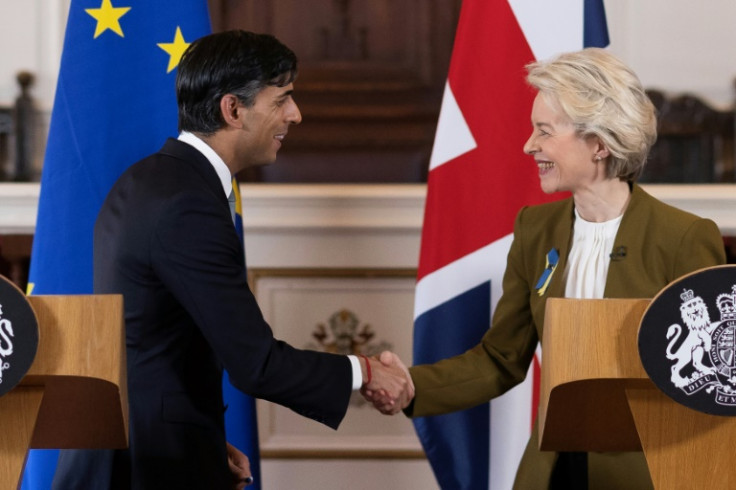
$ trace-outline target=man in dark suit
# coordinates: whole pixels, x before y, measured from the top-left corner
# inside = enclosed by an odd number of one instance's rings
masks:
[[[243,249],[234,227],[228,200],[233,175],[247,167],[272,163],[290,127],[302,120],[292,95],[297,59],[288,48],[272,37],[237,30],[203,37],[191,44],[180,61],[176,83],[181,136],[167,141],[159,152],[131,166],[112,188],[97,218],[94,239],[94,284],[96,293],[124,294],[130,419],[130,448],[125,451],[64,452],[55,482],[56,488],[221,489],[237,487],[249,473],[245,456],[226,442],[221,387],[222,368],[226,368],[235,387],[251,395],[277,403],[336,429],[346,412],[352,389],[376,390],[403,407],[413,395],[413,385],[404,370],[369,359],[299,350],[274,338],[247,285]]]

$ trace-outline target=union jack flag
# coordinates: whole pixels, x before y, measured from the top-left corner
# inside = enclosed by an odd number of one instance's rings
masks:
[[[603,0],[464,0],[462,7],[431,160],[419,265],[415,307],[414,364],[429,363],[461,353],[477,344],[491,323],[492,310],[498,300],[515,217],[522,205],[535,204],[558,198],[542,194],[533,161],[521,151],[531,130],[530,115],[535,94],[525,81],[525,65],[537,59],[545,59],[562,52],[609,44]],[[489,404],[447,415],[415,419],[415,427],[442,489],[510,489],[536,414],[539,365],[536,357],[525,382]]]

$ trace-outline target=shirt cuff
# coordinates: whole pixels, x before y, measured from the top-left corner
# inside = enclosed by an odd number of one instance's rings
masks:
[[[357,356],[351,355],[347,356],[351,363],[352,369],[352,390],[359,390],[361,387],[363,382],[362,375],[362,370]]]

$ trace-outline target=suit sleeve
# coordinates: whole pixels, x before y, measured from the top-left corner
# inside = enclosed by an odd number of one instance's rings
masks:
[[[228,372],[232,383],[245,393],[286,406],[301,414],[336,429],[345,414],[351,392],[352,376],[350,361],[344,356],[300,350],[274,338],[271,328],[266,323],[247,283],[241,247],[229,216],[218,200],[199,192],[184,192],[172,201],[160,219],[151,244],[151,261],[156,273],[188,313]]]
[[[460,355],[430,364],[413,366],[410,371],[415,387],[415,399],[406,412],[408,416],[423,416],[443,414],[473,407],[501,395],[524,380],[535,351],[538,340],[530,309],[529,295],[531,290],[524,263],[522,225],[523,210],[517,218],[514,228],[514,239],[511,246],[503,281],[503,294],[499,300],[494,313],[491,327],[478,345]]]

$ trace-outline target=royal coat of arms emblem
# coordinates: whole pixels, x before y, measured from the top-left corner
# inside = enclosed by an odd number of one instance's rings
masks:
[[[736,266],[721,266],[702,270],[684,277],[665,288],[652,302],[642,319],[639,335],[639,350],[643,365],[653,382],[671,398],[691,408],[708,413],[723,415],[736,415]]]

